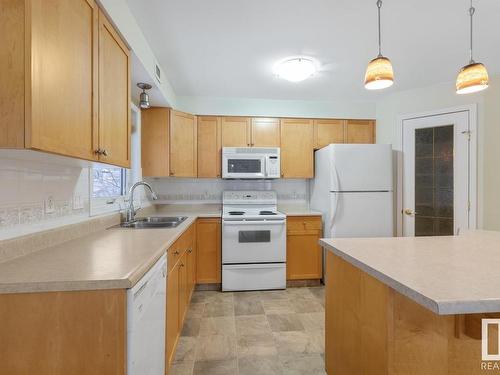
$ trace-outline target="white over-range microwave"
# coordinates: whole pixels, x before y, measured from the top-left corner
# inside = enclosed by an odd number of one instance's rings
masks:
[[[228,179],[275,179],[280,178],[280,148],[252,147],[224,147],[222,151],[222,177]]]

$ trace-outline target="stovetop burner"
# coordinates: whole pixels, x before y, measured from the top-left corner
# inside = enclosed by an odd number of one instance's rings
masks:
[[[233,216],[237,215],[239,216],[244,215],[244,212],[242,211],[231,211],[229,212],[228,213],[228,214]]]
[[[274,212],[270,211],[261,211],[260,210],[259,215],[278,215]]]

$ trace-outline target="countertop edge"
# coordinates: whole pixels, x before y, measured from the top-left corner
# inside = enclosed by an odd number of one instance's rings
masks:
[[[414,290],[384,274],[378,271],[366,264],[354,258],[321,239],[320,240],[320,245],[354,266],[360,269],[384,284],[388,286],[433,312],[440,315],[445,315],[440,308],[439,303]]]
[[[332,245],[320,239],[320,245],[354,266],[360,269],[384,284],[429,310],[439,315],[452,315],[495,312],[500,311],[500,299],[480,300],[436,300],[426,296],[418,291],[408,286],[373,268],[367,264],[349,255]]]

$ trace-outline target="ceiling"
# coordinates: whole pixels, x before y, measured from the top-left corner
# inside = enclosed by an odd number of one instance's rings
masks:
[[[187,96],[276,99],[289,100],[374,100],[388,93],[444,82],[453,82],[460,67],[468,62],[468,0],[384,0],[382,11],[382,53],[392,60],[395,73],[395,85],[384,92],[369,92],[363,88],[364,72],[367,64],[377,53],[376,0],[126,0],[178,96]],[[475,0],[475,60],[485,63],[491,75],[500,74],[500,0]],[[309,80],[299,83],[291,83],[273,76],[273,64],[282,58],[296,55],[307,55],[318,59],[322,65],[321,71]]]

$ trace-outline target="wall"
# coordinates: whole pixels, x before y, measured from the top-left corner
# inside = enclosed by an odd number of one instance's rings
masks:
[[[309,197],[307,180],[302,179],[266,181],[247,181],[212,179],[191,179],[169,178],[150,178],[148,179],[159,196],[160,203],[221,203],[222,199],[222,192],[225,190],[273,190],[277,191],[280,203],[294,203],[306,205]]]
[[[89,168],[54,163],[53,161],[44,161],[36,160],[36,154],[32,160],[18,159],[2,155],[0,159],[0,210],[0,240],[3,239],[80,221],[89,218]],[[49,196],[53,198],[55,208],[54,212],[46,212],[45,202]]]
[[[500,148],[496,145],[500,137],[500,110],[498,105],[500,97],[500,77],[493,77],[491,81],[491,87],[481,93],[463,96],[455,94],[454,83],[445,83],[423,88],[405,91],[390,95],[378,101],[376,109],[377,129],[377,143],[385,143],[398,144],[397,136],[398,118],[403,115],[409,115],[429,111],[444,109],[476,103],[478,108],[478,223],[480,228],[495,230],[500,230],[500,217],[497,213],[500,208],[500,197],[496,192],[500,191],[500,180],[495,169],[500,159]]]
[[[93,163],[40,152],[24,150],[0,150],[0,240],[11,238],[88,220],[92,216],[97,216],[121,210],[125,207],[125,197],[117,198],[111,205],[109,198],[91,199],[90,180]],[[141,126],[140,113],[136,107],[132,106],[132,125],[131,144],[132,168],[128,176],[128,186],[142,178],[140,143]],[[135,207],[149,205],[144,189],[139,187],[134,198]],[[55,212],[46,212],[46,201],[51,196],[55,204]]]
[[[376,112],[376,107],[375,102],[357,101],[318,101],[296,100],[271,100],[244,98],[217,98],[189,97],[177,96],[177,104],[179,109],[191,113],[207,115],[228,115],[284,117],[321,118],[340,118],[371,119],[375,118]]]

